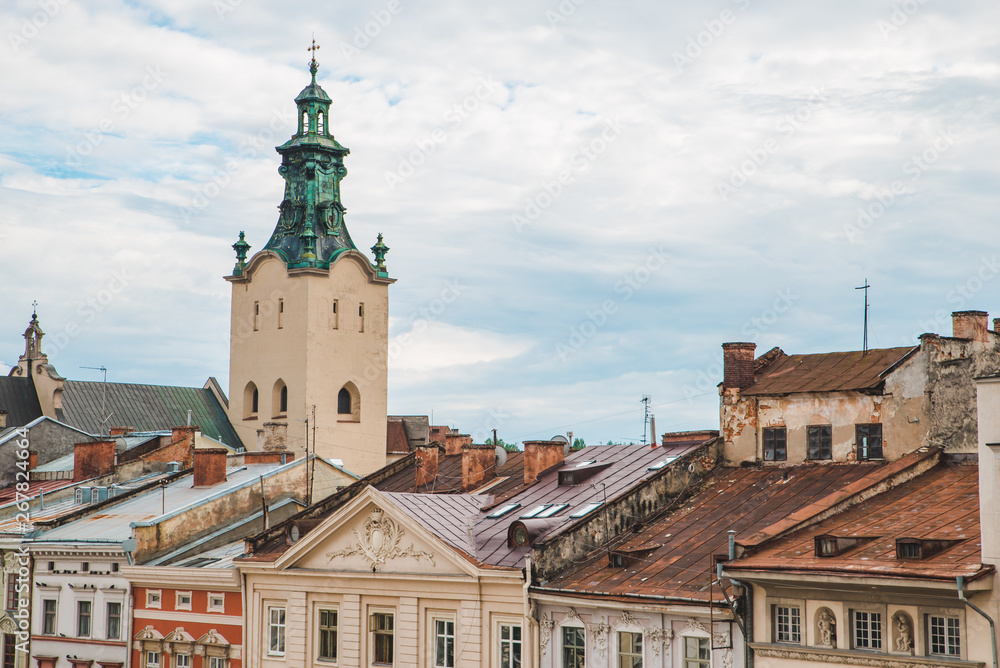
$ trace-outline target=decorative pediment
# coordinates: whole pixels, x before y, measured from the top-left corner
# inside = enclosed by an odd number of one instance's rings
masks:
[[[177,643],[191,643],[195,642],[195,638],[190,634],[185,631],[183,627],[178,627],[167,635],[164,639],[166,642]]]
[[[211,629],[196,641],[200,645],[207,645],[226,646],[230,645],[228,640],[214,629]]]
[[[434,555],[430,552],[416,548],[412,542],[408,546],[403,541],[406,531],[391,518],[386,516],[382,509],[375,507],[371,511],[369,516],[362,527],[354,528],[355,544],[337,551],[326,552],[326,556],[331,563],[338,559],[357,555],[370,565],[372,572],[378,571],[390,560],[412,557],[417,560],[426,559],[431,566],[435,566]]]
[[[135,640],[146,641],[162,641],[165,637],[159,632],[153,626],[149,625],[138,632],[134,637]]]

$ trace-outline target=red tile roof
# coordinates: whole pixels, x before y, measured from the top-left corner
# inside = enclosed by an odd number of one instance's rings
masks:
[[[764,543],[752,551],[752,555],[733,562],[726,571],[791,571],[802,573],[900,577],[952,581],[960,574],[973,579],[994,569],[981,563],[981,550],[977,464],[943,463],[922,475],[812,526]],[[956,541],[937,554],[921,560],[898,559],[895,547],[897,538]],[[815,554],[815,537],[821,535],[870,539],[836,556],[818,558]]]
[[[917,346],[873,350],[800,355],[787,355],[780,351],[771,351],[766,355],[772,358],[755,372],[755,383],[742,391],[742,395],[767,395],[812,392],[875,390],[883,382],[885,373],[919,349]]]

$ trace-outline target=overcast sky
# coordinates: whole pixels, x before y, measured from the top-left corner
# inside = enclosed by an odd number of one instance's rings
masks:
[[[319,80],[333,100],[330,129],[351,152],[342,189],[351,236],[366,253],[380,231],[389,247],[391,313],[390,413],[425,414],[481,438],[494,426],[508,442],[573,431],[590,443],[643,437],[643,395],[650,396],[658,432],[717,427],[722,342],[747,340],[795,354],[861,348],[864,294],[854,288],[870,281],[870,346],[914,345],[921,331],[951,334],[951,311],[980,308],[1000,317],[1000,251],[996,250],[1000,157],[1000,5],[989,0],[721,1],[596,0],[465,2],[399,0],[341,3],[268,3],[239,0],[7,0],[0,5],[0,249],[0,371],[16,362],[35,299],[49,354],[60,374],[73,379],[101,379],[83,366],[106,366],[111,381],[201,386],[209,375],[228,387],[229,302],[234,243],[241,229],[257,251],[274,229],[283,189],[274,148],[294,133],[294,97],[308,82],[308,46],[313,35],[321,46]]]

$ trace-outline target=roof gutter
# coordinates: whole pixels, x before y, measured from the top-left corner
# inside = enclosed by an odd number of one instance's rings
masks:
[[[966,598],[964,591],[965,577],[961,575],[956,577],[956,582],[959,600],[960,599],[969,607],[983,617],[990,624],[991,638],[991,645],[993,660],[993,668],[998,668],[998,659],[996,630],[994,620],[986,613]]]

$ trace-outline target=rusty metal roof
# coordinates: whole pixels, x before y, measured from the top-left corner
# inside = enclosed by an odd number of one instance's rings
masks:
[[[411,492],[457,494],[462,492],[462,454],[447,455],[441,454],[439,458],[438,473],[434,481],[416,490],[416,461],[393,475],[374,485],[381,492]],[[481,487],[489,486],[487,492],[497,498],[501,498],[524,487],[523,474],[524,452],[508,453],[507,462],[497,470],[497,477],[483,482]]]
[[[729,529],[742,534],[757,532],[797,511],[868,477],[876,481],[884,478],[885,464],[863,463],[859,464],[813,464],[776,468],[767,467],[758,469],[721,467],[712,472],[700,488],[669,514],[611,546],[613,552],[627,555],[628,566],[610,567],[604,550],[596,551],[589,560],[537,588],[622,599],[636,596],[699,601],[724,600],[717,587],[711,593],[708,584],[714,577],[713,556],[727,554]]]
[[[386,444],[386,454],[405,454],[410,452],[410,448],[405,429],[402,422],[389,420],[387,423]]]
[[[953,581],[957,575],[973,577],[989,572],[993,568],[982,565],[977,464],[949,463],[945,461],[934,468],[895,488],[810,527],[763,543],[750,556],[733,562],[727,571],[789,571],[857,576],[884,576]],[[945,549],[927,558],[918,560],[898,559],[895,540],[907,538],[940,541],[955,541]],[[862,538],[866,540],[836,556],[818,558],[815,553],[815,538],[822,535]]]
[[[918,347],[898,347],[900,348],[873,349],[866,352],[859,351],[798,355],[787,355],[780,351],[769,362],[755,372],[755,383],[742,391],[742,395],[768,395],[812,392],[853,391],[874,390],[882,383],[886,372],[920,348]]]

